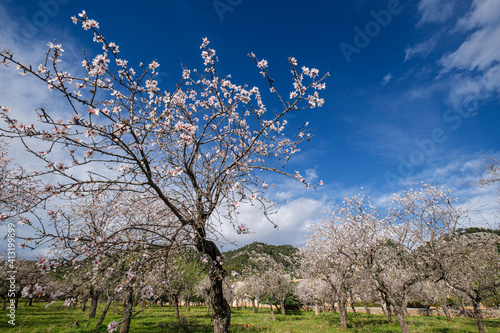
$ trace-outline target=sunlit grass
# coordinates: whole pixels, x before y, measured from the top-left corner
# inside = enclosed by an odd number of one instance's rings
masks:
[[[358,318],[349,312],[347,319],[348,331],[341,331],[338,315],[334,313],[326,313],[326,319],[321,315],[315,317],[314,312],[294,311],[288,311],[286,317],[276,312],[276,321],[272,321],[271,315],[268,309],[262,308],[258,314],[254,314],[251,308],[245,309],[233,309],[231,332],[275,332],[280,333],[315,332],[372,332],[376,333],[400,331],[397,322],[389,326],[386,317],[379,315],[358,314]],[[0,332],[39,333],[49,332],[53,333],[64,332],[106,332],[107,324],[114,320],[120,321],[122,309],[121,305],[111,306],[104,322],[98,329],[94,330],[103,306],[99,306],[96,318],[89,320],[87,312],[82,312],[80,308],[68,308],[63,306],[63,302],[56,302],[47,309],[43,307],[47,303],[34,303],[32,307],[25,307],[22,302],[16,312],[16,327],[7,324],[7,311],[1,311]],[[181,308],[181,320],[174,319],[174,309],[167,306],[160,308],[154,305],[132,319],[131,332],[151,332],[155,333],[166,332],[213,332],[213,328],[210,315],[206,315],[206,307],[191,307],[191,311],[187,312],[185,308]],[[442,333],[453,332],[461,332],[465,333],[478,332],[475,323],[472,319],[457,318],[448,323],[444,317],[408,317],[407,319],[411,332],[438,332]],[[485,319],[486,332],[500,332],[500,319]],[[74,326],[75,319],[79,326]]]

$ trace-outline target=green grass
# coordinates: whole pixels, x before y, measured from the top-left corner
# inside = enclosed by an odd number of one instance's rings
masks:
[[[286,317],[276,313],[276,321],[273,322],[268,309],[260,309],[259,314],[253,314],[251,307],[247,309],[233,309],[231,324],[231,332],[287,332],[291,333],[306,332],[373,332],[377,333],[388,332],[400,332],[398,324],[389,325],[385,317],[380,315],[358,314],[357,318],[352,314],[348,314],[347,320],[348,326],[348,331],[341,331],[338,315],[334,313],[326,313],[326,321],[321,315],[315,316],[313,312],[295,311],[288,311]],[[65,308],[62,302],[57,302],[45,310],[45,303],[35,303],[30,307],[24,307],[24,303],[20,303],[19,307],[16,311],[16,326],[12,327],[8,322],[7,311],[1,311],[0,332],[38,333],[47,332],[59,333],[96,332],[106,332],[107,324],[114,320],[120,321],[121,317],[121,306],[116,307],[112,305],[104,322],[97,330],[93,329],[98,319],[87,320],[87,312],[82,312],[80,308]],[[154,333],[167,332],[213,332],[210,316],[206,314],[206,307],[191,307],[191,311],[187,312],[185,308],[181,309],[181,321],[174,318],[174,310],[169,307],[150,307],[132,319],[131,332],[150,332]],[[411,332],[461,332],[465,333],[478,332],[474,320],[457,318],[450,323],[443,317],[408,317],[407,319]],[[500,332],[500,319],[485,319],[486,332]],[[69,326],[75,319],[81,327]],[[99,305],[97,314],[98,318],[103,305]]]

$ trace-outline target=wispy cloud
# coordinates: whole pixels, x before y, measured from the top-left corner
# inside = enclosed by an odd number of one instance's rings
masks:
[[[417,25],[419,26],[428,23],[442,23],[446,21],[451,18],[453,14],[455,1],[445,0],[422,0],[418,6],[418,11],[421,17]]]
[[[465,40],[455,51],[443,56],[438,63],[443,67],[442,73],[452,73],[453,78],[449,96],[450,103],[456,107],[466,106],[470,107],[475,102],[493,97],[498,98],[500,91],[500,39],[500,2],[496,0],[474,0],[470,11],[458,21],[456,31],[469,34]]]
[[[416,56],[420,56],[420,57],[424,58],[429,55],[433,51],[437,44],[439,37],[438,35],[434,35],[434,36],[430,38],[430,39],[423,42],[417,44],[411,47],[406,48],[405,53],[405,57],[404,62],[405,62]]]
[[[381,84],[384,86],[388,84],[394,77],[391,73],[386,74],[382,80]]]

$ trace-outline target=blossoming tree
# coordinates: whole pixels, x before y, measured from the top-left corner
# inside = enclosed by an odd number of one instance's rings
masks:
[[[47,197],[44,193],[42,183],[38,180],[32,177],[26,169],[20,166],[14,167],[11,164],[11,160],[8,155],[8,143],[4,141],[0,140],[0,223],[5,220],[13,221],[15,218],[19,218],[20,223],[25,223],[26,217],[22,215],[29,212]]]
[[[308,138],[307,128],[303,126],[294,137],[286,128],[286,115],[291,112],[322,106],[324,102],[318,92],[326,87],[316,68],[298,67],[296,59],[290,58],[293,86],[286,96],[278,92],[268,70],[268,62],[250,54],[279,106],[273,113],[267,109],[259,88],[233,83],[231,75],[219,76],[216,69],[218,57],[205,38],[201,46],[204,70],[183,68],[180,82],[169,90],[159,88],[157,79],[159,63],[154,61],[135,69],[120,55],[118,45],[104,38],[99,31],[99,24],[82,12],[73,22],[94,33],[94,41],[102,46],[103,52],[91,58],[86,55],[82,63],[84,74],[79,76],[60,69],[63,52],[62,44],[50,43],[44,63],[34,67],[24,64],[8,50],[0,51],[0,60],[5,64],[15,64],[20,72],[44,81],[50,89],[61,94],[67,101],[67,112],[61,114],[41,107],[37,112],[39,124],[24,124],[16,119],[16,110],[11,111],[7,106],[0,108],[0,115],[7,125],[2,130],[3,135],[21,140],[27,150],[45,164],[46,170],[36,172],[37,176],[47,173],[57,175],[57,181],[47,187],[47,191],[72,195],[84,194],[90,184],[110,185],[156,197],[168,208],[182,226],[187,226],[195,236],[196,248],[216,263],[212,267],[212,301],[215,332],[228,332],[230,323],[230,309],[222,294],[223,267],[215,261],[221,253],[209,235],[214,229],[214,222],[221,215],[233,222],[236,208],[243,203],[262,206],[266,209],[274,205],[264,194],[268,184],[264,177],[271,171],[306,182],[300,173],[285,168],[291,156],[299,150],[299,144]],[[61,150],[66,152],[66,158],[57,159]],[[38,141],[44,141],[43,149]]]

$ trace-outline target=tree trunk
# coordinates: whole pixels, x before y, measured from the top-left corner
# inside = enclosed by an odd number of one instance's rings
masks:
[[[195,237],[197,249],[201,252],[208,255],[214,263],[211,267],[210,277],[211,281],[211,287],[210,294],[212,309],[212,315],[214,323],[214,333],[229,333],[230,331],[231,308],[224,297],[223,292],[223,283],[226,273],[221,264],[217,260],[221,255],[221,254],[215,243],[206,239],[206,234],[205,230],[201,228],[196,229],[197,234]]]
[[[89,319],[95,318],[98,302],[98,301],[100,294],[101,293],[94,293],[91,298],[91,306],[89,312]]]
[[[207,311],[207,315],[210,314],[210,302],[207,300],[205,304],[206,304]]]
[[[319,314],[319,308],[317,302],[314,307],[315,316],[318,316]]]
[[[176,296],[172,296],[171,299],[172,305],[174,306],[175,312],[175,318],[178,319],[180,318],[179,312],[178,297]]]
[[[101,325],[105,318],[108,310],[111,305],[112,301],[112,299],[108,294],[108,299],[104,309],[94,329],[96,329]]]
[[[386,304],[387,315],[388,321],[391,324],[393,324],[392,314],[392,310],[391,305],[388,301],[389,300],[385,300]]]
[[[188,296],[185,301],[186,303],[186,309],[187,307],[186,311],[189,312],[190,312],[190,299]]]
[[[346,316],[347,311],[346,304],[346,300],[344,299],[339,299],[338,305],[339,307],[339,314],[340,320],[341,330],[343,330],[347,329]]]
[[[82,301],[81,308],[82,312],[85,312],[86,310],[86,306],[87,298],[84,298]]]
[[[282,298],[281,301],[281,313],[284,317],[286,315],[285,308],[285,298]]]
[[[252,298],[253,313],[256,314],[254,313],[258,313],[258,307],[256,305],[255,298]]]
[[[354,316],[357,317],[357,313],[354,305],[354,299],[353,295],[352,290],[349,291],[350,299],[350,305],[352,309]]]
[[[474,300],[472,302],[473,306],[473,310],[474,318],[476,319],[476,323],[478,328],[478,333],[484,333],[484,329],[482,312],[479,308],[479,302],[478,302]]]
[[[442,305],[442,308],[445,315],[447,319],[447,321],[451,322],[452,320],[451,314],[448,307],[445,302],[445,304]],[[446,300],[445,301],[446,303]]]
[[[276,321],[276,319],[273,307],[272,302],[269,302],[270,308],[270,313],[271,311],[273,321]]]
[[[394,309],[394,311],[396,315],[402,333],[410,333],[410,331],[406,321],[405,311],[405,307],[399,306],[395,306]]]
[[[386,316],[386,318],[389,318],[386,310],[386,307],[385,307],[383,302],[380,302],[379,304],[382,309],[384,316]]]
[[[2,301],[2,310],[5,311],[6,309],[7,298],[2,296],[3,300]]]
[[[120,333],[128,333],[130,328],[131,319],[133,310],[133,291],[134,290],[130,289],[125,301],[124,307],[123,314],[120,327]]]

